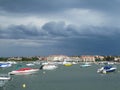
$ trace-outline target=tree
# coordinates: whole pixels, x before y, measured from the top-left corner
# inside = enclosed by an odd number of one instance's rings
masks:
[[[114,61],[114,57],[112,56],[107,56],[103,59],[106,61]]]

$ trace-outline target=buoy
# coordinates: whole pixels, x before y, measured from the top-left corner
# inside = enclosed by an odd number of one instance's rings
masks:
[[[23,84],[22,87],[25,88],[26,86],[26,84]]]

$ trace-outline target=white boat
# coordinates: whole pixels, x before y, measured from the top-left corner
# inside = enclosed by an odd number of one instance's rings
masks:
[[[9,74],[0,74],[0,80],[10,80],[11,78]]]
[[[5,63],[0,63],[0,67],[2,68],[6,67],[10,67],[13,66],[9,63],[3,62]]]
[[[17,62],[13,61],[7,61],[7,63],[13,64],[17,64]]]
[[[29,63],[25,65],[29,66],[34,66],[34,64],[32,63]]]
[[[9,72],[10,75],[26,75],[36,73],[38,70],[39,72],[39,69],[27,68],[20,68],[20,69]]]
[[[86,63],[79,66],[84,67],[90,67],[92,65],[88,63]]]
[[[4,87],[6,83],[10,80],[11,80],[11,78],[9,74],[0,74],[0,87]]]
[[[109,66],[106,66],[102,67],[96,71],[99,73],[103,73],[106,74],[107,73],[116,71],[117,68],[115,67]]]
[[[52,70],[57,68],[57,66],[56,65],[48,64],[47,65],[43,65],[39,68],[41,69],[46,70]]]

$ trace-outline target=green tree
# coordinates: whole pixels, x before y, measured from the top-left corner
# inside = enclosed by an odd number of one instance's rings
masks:
[[[7,61],[8,59],[9,58],[1,57],[0,56],[0,61]]]
[[[112,56],[105,56],[104,59],[106,61],[114,61],[114,57]]]

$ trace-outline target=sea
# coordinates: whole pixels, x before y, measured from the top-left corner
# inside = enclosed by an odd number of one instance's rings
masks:
[[[0,87],[0,90],[120,90],[120,66],[119,64],[115,65],[117,68],[116,72],[105,74],[103,74],[97,73],[97,69],[101,67],[100,65],[92,64],[92,66],[88,67],[80,67],[80,64],[74,64],[76,65],[69,66],[67,67],[63,65],[58,65],[58,68],[54,70],[39,70],[38,72],[31,75],[11,75],[12,79],[6,83],[4,87]],[[16,67],[16,65],[12,65],[14,66],[8,68],[4,68],[0,69],[0,74],[7,73],[15,69]],[[31,67],[35,68],[39,68],[40,66],[41,65],[38,65],[34,66]],[[26,63],[22,63],[20,64],[24,64]]]

